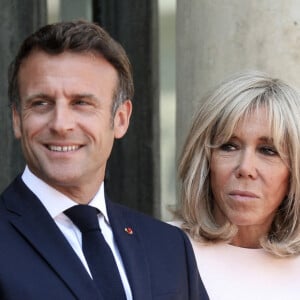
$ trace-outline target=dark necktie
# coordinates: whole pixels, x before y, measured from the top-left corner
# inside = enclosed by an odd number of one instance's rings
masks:
[[[105,300],[126,300],[125,294],[121,280],[116,263],[110,248],[106,242],[101,232],[99,225],[97,216],[98,212],[96,208],[86,205],[77,205],[72,207],[64,212],[80,230],[82,234],[82,248],[94,281],[99,289]]]

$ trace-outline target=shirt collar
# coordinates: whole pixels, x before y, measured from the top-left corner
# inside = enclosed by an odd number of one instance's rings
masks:
[[[63,212],[67,209],[77,204],[73,200],[52,187],[43,181],[35,175],[29,170],[27,165],[22,175],[22,179],[26,186],[38,197],[41,202],[45,207],[53,219]],[[104,194],[104,182],[102,182],[100,186],[98,191],[88,205],[95,207],[101,212],[107,222],[109,223],[105,199]]]

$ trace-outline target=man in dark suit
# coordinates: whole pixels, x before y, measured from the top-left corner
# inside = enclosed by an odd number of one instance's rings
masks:
[[[103,299],[136,299],[140,300],[161,299],[169,300],[208,299],[199,276],[190,243],[181,230],[111,202],[104,193],[104,177],[106,166],[115,138],[121,138],[127,131],[132,109],[133,85],[130,64],[123,48],[100,27],[88,21],[58,23],[41,28],[25,40],[10,68],[9,77],[9,94],[11,103],[14,135],[20,140],[27,165],[23,173],[13,181],[0,197],[0,299],[23,300],[31,299],[56,300],[80,299],[84,300]],[[93,224],[86,225],[95,219]]]

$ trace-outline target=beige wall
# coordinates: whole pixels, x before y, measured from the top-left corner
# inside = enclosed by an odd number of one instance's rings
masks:
[[[177,152],[181,147],[188,127],[190,123],[195,105],[206,91],[223,79],[236,72],[247,69],[260,69],[300,87],[300,0],[295,0],[177,0],[177,29],[176,56],[177,76],[176,83],[177,105]]]

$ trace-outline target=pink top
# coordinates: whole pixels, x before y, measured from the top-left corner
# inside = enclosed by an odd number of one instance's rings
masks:
[[[209,296],[211,300],[300,300],[300,256],[288,258],[279,258],[273,255],[269,254],[263,249],[251,249],[232,246],[224,243],[212,244],[205,244],[191,240],[200,274]],[[171,222],[178,227],[178,223]]]
[[[300,256],[289,258],[279,258],[269,254],[264,249],[250,249],[232,246],[225,243],[205,245],[192,241],[192,243],[201,277],[211,300],[249,300],[265,300],[269,299],[276,300],[300,300]]]

